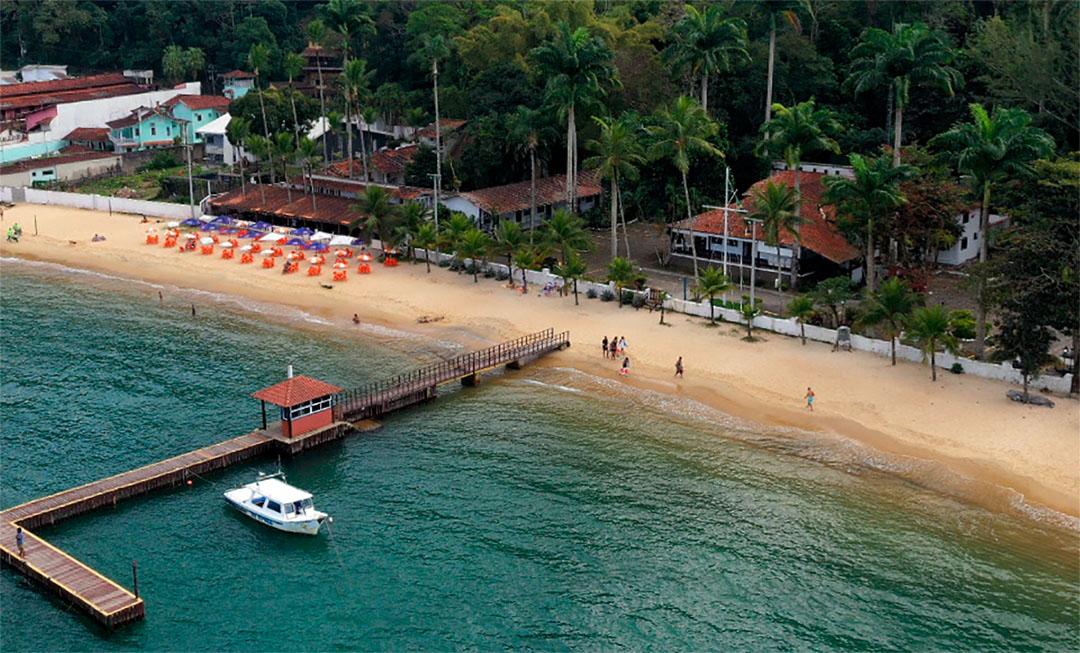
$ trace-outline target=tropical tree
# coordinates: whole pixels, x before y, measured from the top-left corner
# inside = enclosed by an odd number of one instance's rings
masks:
[[[240,173],[242,189],[242,194],[246,194],[246,176],[244,172],[246,157],[245,147],[251,135],[251,122],[246,118],[237,116],[231,118],[226,128],[228,140],[238,146],[238,161],[240,169]]]
[[[195,78],[201,73],[205,66],[205,55],[202,49],[195,47],[183,48],[176,45],[170,45],[164,49],[162,59],[162,71],[167,81],[174,84],[189,78]]]
[[[553,40],[534,49],[531,54],[539,69],[546,79],[545,96],[546,102],[558,111],[567,124],[566,200],[571,211],[577,211],[577,178],[578,168],[577,135],[577,111],[597,102],[606,92],[605,86],[617,84],[616,71],[612,64],[613,54],[603,40],[593,35],[584,26],[573,30],[568,23],[561,23]]]
[[[399,207],[391,202],[392,197],[387,189],[380,186],[368,186],[364,194],[358,198],[354,208],[364,216],[356,221],[350,226],[357,227],[362,227],[370,240],[377,233],[381,240],[390,235],[395,225]]]
[[[575,305],[579,305],[578,284],[578,280],[583,277],[587,270],[587,266],[581,255],[576,252],[570,252],[569,256],[565,262],[556,266],[555,272],[565,280],[568,284],[572,284]]]
[[[324,21],[330,28],[341,36],[343,51],[343,65],[346,65],[349,60],[351,42],[353,38],[365,31],[372,29],[374,24],[370,17],[365,13],[365,9],[360,0],[331,0],[326,4],[321,6]]]
[[[431,271],[431,252],[438,244],[439,235],[433,223],[427,222],[420,226],[413,238],[414,246],[425,249],[425,259],[428,275]]]
[[[754,302],[750,301],[749,296],[744,295],[740,307],[740,311],[747,327],[747,335],[745,340],[750,341],[754,341],[753,332],[753,320],[761,313],[760,300]]]
[[[726,291],[731,285],[726,275],[720,270],[712,266],[704,270],[696,286],[696,292],[707,297],[710,309],[710,322],[715,323],[715,311],[714,300],[715,296]]]
[[[327,131],[323,138],[325,144],[331,137],[333,140],[333,145],[329,147],[330,156],[327,160],[328,162],[333,161],[340,150],[340,142],[338,139],[337,130],[344,121],[344,115],[341,111],[331,110],[325,114]]]
[[[885,155],[867,159],[857,154],[848,156],[853,172],[852,178],[836,176],[823,178],[823,182],[826,188],[825,201],[835,205],[841,214],[858,226],[862,233],[865,249],[867,287],[871,292],[876,289],[875,244],[875,223],[906,201],[899,188],[899,183],[914,176],[914,169],[907,165],[894,166]]]
[[[319,152],[319,145],[313,140],[305,136],[300,139],[299,145],[296,151],[296,157],[298,162],[301,166],[302,174],[306,179],[305,186],[305,192],[310,192],[313,212],[317,211],[317,206],[316,195],[312,176],[314,168],[322,158]]]
[[[901,156],[903,110],[908,105],[911,82],[938,87],[951,96],[962,81],[962,76],[951,64],[956,56],[944,34],[929,29],[924,23],[918,22],[912,24],[894,23],[891,33],[878,28],[869,28],[863,32],[860,42],[851,51],[852,66],[845,84],[857,95],[886,86],[892,95],[890,104],[895,107],[893,146],[893,165],[900,165]]]
[[[959,344],[956,338],[952,333],[950,314],[944,306],[938,305],[929,307],[920,308],[914,311],[907,325],[907,334],[922,350],[925,358],[929,358],[932,375],[932,381],[936,381],[936,353],[940,346],[954,355],[959,349]]]
[[[586,147],[598,153],[585,161],[586,168],[596,168],[602,177],[610,180],[611,186],[610,196],[611,228],[611,256],[613,260],[618,254],[617,243],[618,208],[622,204],[619,183],[620,178],[632,180],[638,178],[638,167],[645,162],[643,147],[638,138],[636,129],[626,120],[604,119],[594,116],[594,120],[600,128],[599,138],[588,142]]]
[[[493,248],[494,252],[506,256],[509,273],[510,287],[514,287],[515,283],[513,276],[513,259],[517,250],[526,244],[526,239],[520,224],[511,220],[502,220],[495,230]]]
[[[793,188],[785,184],[769,180],[753,194],[748,219],[762,223],[764,240],[768,246],[779,247],[783,230],[791,233],[798,243],[800,236],[800,227],[802,219],[797,210],[797,195]],[[793,260],[791,268],[791,286],[796,287],[796,266]]]
[[[616,283],[616,290],[619,308],[623,306],[623,289],[634,281],[636,274],[634,267],[630,260],[622,257],[616,257],[608,264],[608,280]]]
[[[527,270],[538,267],[545,257],[539,248],[535,246],[529,245],[518,249],[514,256],[514,262],[520,271],[522,276],[522,293],[528,293],[527,278]]]
[[[443,222],[443,226],[440,232],[440,244],[452,250],[455,250],[455,257],[458,261],[462,261],[456,252],[459,243],[466,233],[475,226],[472,220],[465,214],[458,212],[452,212],[449,220]]]
[[[859,321],[863,324],[873,326],[880,325],[884,334],[889,337],[891,352],[891,365],[896,366],[896,341],[919,302],[919,298],[904,281],[896,276],[885,281],[877,291],[869,293],[862,306],[865,310]]]
[[[811,296],[816,304],[828,308],[833,318],[832,322],[834,329],[841,325],[841,311],[847,302],[854,300],[858,296],[849,277],[843,276],[837,276],[819,282],[811,292]]]
[[[723,157],[723,153],[710,141],[718,135],[719,127],[696,101],[689,97],[683,96],[677,99],[671,107],[660,111],[657,116],[657,124],[648,128],[648,132],[656,138],[649,150],[649,158],[658,159],[665,158],[670,160],[679,171],[681,175],[688,221],[692,221],[693,215],[689,192],[688,179],[691,157],[697,154],[717,156]],[[695,281],[699,278],[698,261],[691,229],[691,248]]]
[[[255,76],[255,84],[260,106],[265,138],[270,141],[271,137],[266,115],[265,104],[260,77],[261,72],[266,70],[269,64],[270,52],[269,47],[261,43],[256,43],[251,48],[248,55],[248,64],[252,69]],[[272,155],[268,147],[267,154],[270,158],[271,183],[275,182]]]
[[[367,62],[362,59],[353,59],[346,64],[341,78],[346,97],[346,104],[347,142],[349,162],[349,176],[353,177],[354,159],[351,113],[359,118],[362,114],[361,103],[370,91],[370,83],[375,71],[367,69]],[[370,181],[370,173],[364,141],[364,130],[360,129],[362,160],[363,164],[365,181]]]
[[[797,31],[801,31],[801,24],[795,9],[805,4],[805,0],[765,0],[760,4],[768,14],[769,22],[769,47],[765,109],[765,116],[763,124],[769,123],[771,119],[772,103],[774,80],[774,69],[776,46],[777,24],[777,18],[782,17]]]
[[[1013,361],[1014,366],[1022,374],[1023,395],[1026,404],[1029,400],[1029,382],[1031,378],[1037,377],[1044,366],[1054,361],[1049,349],[1054,341],[1054,336],[1046,324],[1046,309],[1036,303],[1021,300],[1007,302],[998,322],[998,333],[995,339],[998,351],[1005,359]]]
[[[474,278],[474,283],[478,283],[478,273],[484,258],[490,250],[491,241],[486,232],[474,227],[464,233],[457,244],[456,251],[462,260],[471,259]]]
[[[544,224],[542,232],[545,240],[560,252],[561,261],[565,263],[571,252],[587,251],[591,246],[591,242],[583,220],[576,215],[563,208],[554,212],[551,218]]]
[[[1054,141],[1046,132],[1032,125],[1030,115],[1023,110],[996,107],[991,115],[981,104],[970,104],[973,122],[958,124],[931,140],[930,145],[954,152],[958,171],[965,176],[980,199],[980,241],[979,262],[985,262],[988,257],[988,235],[991,192],[993,187],[1010,179],[1030,177],[1033,172],[1033,161],[1053,153]],[[980,358],[984,356],[986,328],[985,302],[981,302],[977,314],[976,349]],[[986,283],[979,283],[978,294],[983,295],[986,291]]]
[[[450,55],[450,42],[441,34],[425,34],[420,41],[420,47],[415,50],[412,58],[423,63],[425,68],[430,65],[433,88],[433,94],[435,118],[436,152],[436,179],[435,210],[436,224],[438,220],[438,206],[440,199],[442,184],[442,175],[441,170],[443,155],[441,144],[441,123],[438,80],[439,71],[438,66],[439,61],[447,59]]]
[[[295,144],[297,149],[299,149],[300,143],[300,126],[296,110],[294,81],[303,74],[306,61],[302,56],[296,53],[287,53],[282,64],[288,80],[290,103],[293,117]]]
[[[708,111],[708,92],[710,76],[730,70],[735,61],[750,62],[750,57],[747,51],[747,24],[740,18],[725,17],[725,7],[720,4],[709,4],[702,10],[687,3],[682,19],[675,26],[673,32],[674,40],[665,53],[669,62],[689,75],[691,82],[691,94],[694,85],[700,80],[701,104],[704,110]]]
[[[414,246],[416,237],[421,227],[428,222],[428,209],[422,204],[418,202],[409,202],[399,206],[399,213],[400,221],[396,228],[396,240],[404,244],[408,250],[409,258],[415,260]]]
[[[537,196],[536,187],[538,158],[542,145],[553,137],[547,118],[540,110],[532,109],[519,105],[514,113],[509,115],[507,129],[508,138],[512,148],[518,150],[523,150],[528,156],[530,167],[530,240],[532,237],[532,231],[537,225]]]
[[[318,50],[316,61],[320,107],[320,120],[327,120],[324,80],[322,65],[322,56],[327,40],[327,28],[325,22],[319,18],[315,18],[308,23],[306,29],[306,34],[310,45]],[[328,162],[330,158],[328,139],[324,134],[323,141],[323,159]],[[331,126],[327,125],[328,131]]]
[[[795,297],[790,301],[787,308],[790,315],[797,320],[800,326],[800,337],[803,346],[806,346],[805,323],[811,318],[815,311],[815,303],[813,297],[803,294]]]
[[[247,138],[247,150],[258,159],[260,172],[262,171],[262,163],[265,162],[272,164],[272,154],[273,144],[271,140],[261,135],[254,134]],[[265,206],[265,192],[261,177],[258,184],[261,200]]]

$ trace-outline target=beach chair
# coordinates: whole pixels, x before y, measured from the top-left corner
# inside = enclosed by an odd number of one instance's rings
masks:
[[[214,252],[214,245],[201,245],[200,250],[201,255],[212,255]]]
[[[312,265],[307,272],[308,276],[317,276],[321,275],[322,265]]]
[[[371,266],[369,262],[365,261],[361,261],[358,267],[358,273],[363,274],[371,274]]]
[[[222,250],[221,259],[234,259],[234,250],[231,248],[227,248]]]
[[[155,233],[150,233],[152,234],[147,234],[146,239],[146,245],[155,245],[159,244],[159,239],[160,241],[159,235]]]
[[[276,261],[274,257],[267,257],[262,260],[262,268],[267,269],[274,268],[276,264]]]
[[[242,254],[240,261],[241,264],[251,264],[254,260],[254,255],[250,252],[246,252]]]
[[[333,272],[333,280],[342,282],[347,281],[347,270],[341,269],[335,269]]]

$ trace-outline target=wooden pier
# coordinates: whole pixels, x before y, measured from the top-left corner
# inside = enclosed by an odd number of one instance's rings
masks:
[[[270,427],[9,508],[0,513],[0,561],[110,629],[145,617],[145,605],[136,584],[132,592],[45,541],[30,530],[50,524],[159,489],[179,486],[198,476],[252,458],[274,452],[292,454],[378,426],[371,418],[382,417],[399,409],[435,398],[438,385],[458,380],[467,385],[475,384],[480,373],[501,366],[516,368],[547,353],[570,346],[568,331],[557,334],[551,329],[443,361],[383,381],[339,393],[334,400],[334,424],[294,438],[283,437],[280,428]],[[16,546],[16,532],[21,526],[24,538],[23,552]]]

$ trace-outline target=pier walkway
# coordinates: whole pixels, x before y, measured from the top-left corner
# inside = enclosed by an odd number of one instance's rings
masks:
[[[145,603],[138,593],[137,578],[132,592],[55,547],[30,530],[44,526],[162,488],[181,486],[191,478],[272,452],[294,454],[314,446],[377,427],[372,418],[434,398],[438,385],[458,380],[468,385],[475,383],[480,372],[504,365],[515,369],[529,361],[570,345],[568,332],[556,333],[551,329],[443,361],[379,382],[337,394],[334,400],[334,424],[293,438],[284,437],[279,425],[260,430],[9,508],[0,512],[0,561],[110,629],[145,617]],[[21,526],[25,541],[22,553],[16,545],[16,531]]]

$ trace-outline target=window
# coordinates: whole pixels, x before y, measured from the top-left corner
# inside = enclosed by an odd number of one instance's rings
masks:
[[[155,136],[157,132],[156,125],[151,125],[150,128],[150,134],[151,136]]]
[[[258,507],[263,507],[266,501],[266,497],[258,496],[252,500],[252,504]]]
[[[137,137],[140,135],[140,131],[138,127],[136,127],[134,131],[135,136]]]
[[[289,411],[289,419],[294,420],[309,415],[313,413],[322,411],[330,408],[332,404],[332,396],[326,396],[292,407]]]
[[[960,249],[962,250],[966,250],[968,246],[968,238],[964,236],[961,240],[961,245]]]
[[[280,513],[281,511],[281,507],[278,503],[268,499],[266,508],[271,512]]]
[[[962,220],[962,224],[966,225],[969,221],[970,217],[970,213],[966,211],[963,215]]]
[[[196,121],[201,121],[202,119],[202,118],[201,114],[195,114]]]

